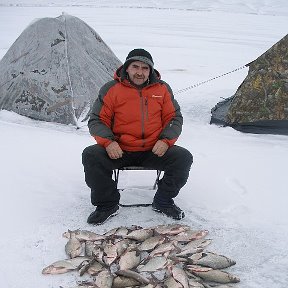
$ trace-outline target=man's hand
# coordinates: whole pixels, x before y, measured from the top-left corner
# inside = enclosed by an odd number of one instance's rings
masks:
[[[115,141],[114,141],[110,143],[106,148],[107,153],[110,158],[112,159],[116,159],[121,158],[123,154],[123,150],[120,148],[119,144]]]
[[[152,150],[153,153],[158,156],[161,157],[165,154],[169,147],[166,143],[160,140],[158,140],[155,144]]]

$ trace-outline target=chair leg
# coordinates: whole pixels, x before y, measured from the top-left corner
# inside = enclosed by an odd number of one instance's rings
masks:
[[[153,186],[153,190],[155,190],[159,181],[160,176],[162,171],[161,170],[157,170],[157,176],[155,182]]]
[[[116,183],[116,188],[118,188],[118,184],[119,174],[119,169],[114,169],[113,171],[115,183]]]

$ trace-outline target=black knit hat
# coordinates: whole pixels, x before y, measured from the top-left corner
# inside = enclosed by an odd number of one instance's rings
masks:
[[[154,64],[153,59],[150,53],[143,49],[139,48],[131,51],[129,53],[124,64],[124,66],[126,69],[129,65],[131,63],[134,61],[139,61],[143,62],[147,64],[153,69]]]

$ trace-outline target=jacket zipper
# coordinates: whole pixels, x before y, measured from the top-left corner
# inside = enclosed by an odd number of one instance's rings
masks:
[[[148,120],[148,114],[149,116],[148,111],[148,99],[149,98],[145,97],[145,106],[146,116],[146,120]]]
[[[142,94],[142,90],[139,90],[139,94],[141,102],[141,126],[142,132],[141,130],[142,134],[142,147],[146,146],[145,145],[145,137],[144,139],[145,134],[144,131],[145,133],[144,124],[144,119],[145,111],[144,113],[146,103],[145,105],[144,101],[145,101],[143,96]]]

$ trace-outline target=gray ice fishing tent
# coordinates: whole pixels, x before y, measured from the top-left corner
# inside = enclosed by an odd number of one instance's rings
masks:
[[[87,116],[88,112],[96,97],[101,86],[112,78],[115,71],[121,64],[119,60],[96,32],[79,18],[64,14],[56,18],[43,18],[35,21],[25,29],[0,61],[0,109],[10,110],[22,115],[41,120],[75,125]]]
[[[287,35],[279,41],[263,54],[255,60],[247,65],[249,68],[248,74],[233,96],[217,104],[212,110],[211,123],[229,126],[244,132],[258,133],[281,134],[288,135],[288,35]]]

